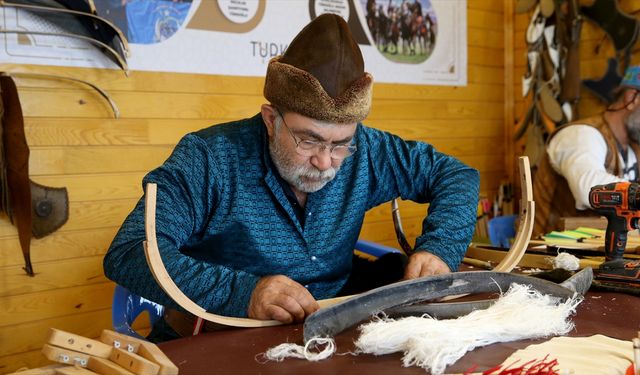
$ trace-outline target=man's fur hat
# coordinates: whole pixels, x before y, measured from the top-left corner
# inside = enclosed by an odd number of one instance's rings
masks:
[[[275,57],[269,62],[264,89],[264,97],[282,111],[291,111],[317,120],[340,124],[361,122],[370,112],[373,77],[364,71],[364,61],[360,50],[352,35],[346,22],[339,16],[332,14],[323,14],[312,21],[296,36],[283,55]]]

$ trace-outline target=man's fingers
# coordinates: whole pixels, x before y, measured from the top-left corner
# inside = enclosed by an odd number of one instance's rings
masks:
[[[305,312],[299,301],[292,297],[286,294],[281,294],[276,297],[273,303],[279,307],[285,310],[292,316],[295,321],[303,321],[305,314]]]
[[[438,257],[432,254],[425,252],[420,252],[411,256],[408,264],[405,270],[405,279],[411,279],[428,276],[449,273],[450,271],[449,267]]]
[[[301,309],[300,316],[298,315],[296,310],[296,321],[302,321],[306,315],[307,316],[316,311],[320,308],[317,302],[308,290],[299,284],[296,283],[294,287],[286,290],[285,293],[293,299],[297,305],[296,309],[299,307]]]
[[[294,322],[294,318],[288,311],[281,307],[276,305],[268,305],[265,310],[265,315],[266,313],[265,319],[271,319],[276,320],[282,322],[286,324]]]
[[[410,261],[407,266],[405,270],[405,273],[404,278],[408,280],[416,278],[420,276],[421,272],[421,264],[417,262],[412,262]]]
[[[304,311],[305,316],[307,316],[318,310],[319,310],[320,307],[318,303],[313,297],[309,292],[309,298],[306,298],[299,303]]]
[[[299,284],[294,282],[295,285],[287,291],[299,304],[304,311],[304,315],[308,315],[318,310],[320,306],[312,295],[306,288]]]
[[[275,275],[271,276],[266,276],[260,279],[252,295],[248,312],[249,316],[261,319],[274,319],[285,323],[289,323],[293,321],[303,321],[305,317],[319,309],[319,306],[317,302],[308,290],[298,283],[287,277],[282,275]]]
[[[420,273],[420,277],[428,276],[437,274],[436,270],[432,267],[427,266],[423,266]]]

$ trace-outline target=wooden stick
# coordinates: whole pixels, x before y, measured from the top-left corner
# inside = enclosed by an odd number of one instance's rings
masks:
[[[492,264],[490,262],[477,259],[474,258],[464,257],[462,262],[469,265],[489,270],[492,270],[493,268]]]
[[[518,264],[522,267],[526,267],[546,269],[552,269],[552,263],[553,256],[549,255],[535,254],[524,254],[524,255]],[[498,261],[504,258],[504,251],[474,247],[470,247],[467,252],[467,256],[488,261]],[[604,257],[594,257],[588,258],[579,259],[580,268],[590,267],[597,268],[604,261]]]

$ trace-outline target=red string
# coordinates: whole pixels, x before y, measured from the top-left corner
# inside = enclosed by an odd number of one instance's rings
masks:
[[[539,360],[533,359],[519,366],[513,368],[519,361],[519,359],[504,368],[500,365],[484,371],[482,375],[559,375],[558,363],[557,359],[548,360],[549,354],[547,354],[543,359]],[[468,375],[472,374],[478,365],[474,365],[463,373],[464,375]]]

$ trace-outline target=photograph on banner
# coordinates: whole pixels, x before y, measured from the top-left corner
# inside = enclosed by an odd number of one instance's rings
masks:
[[[146,0],[104,0],[95,2],[97,13],[103,15],[121,29],[130,43],[145,44],[160,43],[173,35],[181,28],[190,8],[193,4],[193,0],[174,0],[168,1]]]
[[[366,22],[372,40],[380,53],[388,59],[394,62],[416,64],[420,64],[429,58],[435,46],[437,35],[437,16],[430,0],[359,0],[366,11]]]
[[[0,7],[2,35],[0,61],[12,63],[90,67],[118,69],[124,67],[121,59],[125,59],[129,70],[154,71],[263,77],[270,59],[283,53],[297,32],[315,17],[325,13],[336,13],[345,19],[362,51],[366,68],[379,82],[463,86],[467,84],[467,49],[466,0],[104,0],[96,2],[95,15],[117,27],[128,42],[126,54],[116,55],[118,45],[111,51],[88,38],[74,37],[88,23],[83,20],[69,22],[24,8],[8,6]],[[92,30],[83,30],[91,37]]]

